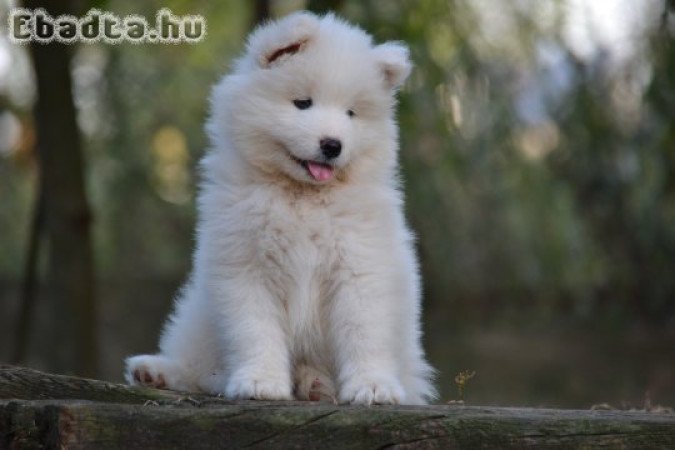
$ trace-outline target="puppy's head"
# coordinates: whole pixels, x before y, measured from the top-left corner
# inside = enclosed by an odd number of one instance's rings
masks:
[[[212,101],[213,112],[209,127],[216,148],[218,139],[227,139],[250,165],[265,172],[282,174],[298,181],[315,184],[325,184],[356,177],[378,178],[389,177],[396,163],[397,135],[393,115],[396,91],[411,71],[407,48],[397,42],[374,46],[369,35],[332,15],[320,17],[307,13],[296,13],[257,29],[250,37],[245,55],[237,61],[233,73],[225,77],[214,90]]]

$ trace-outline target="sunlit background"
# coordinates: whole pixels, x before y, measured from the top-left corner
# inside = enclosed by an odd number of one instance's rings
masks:
[[[72,47],[71,73],[78,125],[85,161],[86,193],[92,212],[96,315],[96,376],[120,382],[124,356],[153,350],[176,289],[189,273],[195,216],[196,164],[207,144],[203,128],[209,90],[241,48],[246,35],[266,11],[273,17],[306,7],[318,11],[330,7],[373,34],[378,41],[397,39],[409,44],[416,69],[401,93],[399,120],[402,138],[401,158],[409,221],[416,232],[423,271],[425,345],[436,368],[443,402],[459,397],[453,378],[463,369],[477,372],[464,391],[467,403],[588,408],[595,404],[642,408],[647,397],[652,404],[675,405],[675,9],[671,0],[538,0],[258,1],[107,0],[73,2],[82,16],[92,5],[120,16],[133,13],[153,18],[158,8],[169,7],[176,15],[201,14],[208,20],[208,38],[196,45],[81,44]],[[27,252],[38,189],[36,121],[32,114],[37,94],[30,51],[7,39],[6,16],[14,1],[0,0],[0,361],[74,374],[78,357],[64,330],[79,327],[78,317],[56,301],[46,275],[50,271],[47,242],[38,245],[37,294],[20,360],[15,361]]]

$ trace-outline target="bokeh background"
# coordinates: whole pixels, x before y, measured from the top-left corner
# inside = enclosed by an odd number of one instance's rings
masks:
[[[201,14],[208,20],[208,36],[202,43],[174,45],[97,44],[21,46],[8,42],[6,17],[16,0],[0,0],[0,362],[121,381],[124,356],[154,350],[174,293],[189,272],[195,220],[196,164],[207,144],[203,129],[209,89],[241,49],[245,36],[258,21],[305,7],[318,12],[332,9],[372,33],[378,41],[393,39],[408,42],[416,68],[400,95],[401,155],[408,219],[416,231],[424,281],[425,346],[438,373],[442,402],[459,397],[453,378],[463,369],[477,372],[466,388],[465,400],[471,404],[522,405],[587,408],[604,401],[619,408],[675,404],[675,4],[670,0],[509,0],[287,1],[133,0],[24,2],[24,7],[44,4],[53,16],[68,10],[81,17],[92,6],[120,15],[140,14],[152,20],[158,8],[169,7],[176,15]]]

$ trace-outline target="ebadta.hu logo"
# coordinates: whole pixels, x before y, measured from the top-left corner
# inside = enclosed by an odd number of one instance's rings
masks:
[[[129,15],[122,18],[112,13],[92,8],[85,16],[80,18],[70,15],[61,15],[54,17],[43,9],[12,8],[8,17],[9,39],[15,43],[28,43],[32,41],[45,44],[54,41],[63,43],[86,42],[102,42],[115,44],[123,42],[161,44],[195,43],[203,40],[206,35],[206,21],[203,16],[197,15],[175,16],[170,9],[163,8],[156,13],[154,27],[141,15]]]

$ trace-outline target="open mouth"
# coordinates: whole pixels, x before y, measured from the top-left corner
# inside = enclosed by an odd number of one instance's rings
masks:
[[[334,173],[334,168],[332,165],[325,163],[309,160],[303,160],[296,157],[292,155],[290,155],[292,159],[304,168],[312,178],[316,181],[323,182],[329,180],[333,177]]]

